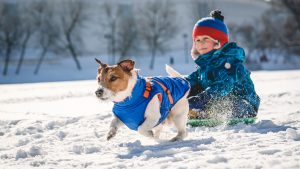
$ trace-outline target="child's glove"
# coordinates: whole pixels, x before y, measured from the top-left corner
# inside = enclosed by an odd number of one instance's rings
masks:
[[[193,96],[188,99],[189,103],[190,107],[189,105],[190,109],[192,109],[203,110],[206,104],[211,100],[211,96],[206,93],[207,92],[201,92],[203,93],[199,93],[198,95]]]

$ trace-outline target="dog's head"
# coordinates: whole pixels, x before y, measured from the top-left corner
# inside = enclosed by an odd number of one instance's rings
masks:
[[[128,86],[128,84],[132,76],[132,72],[131,72],[134,68],[134,66],[135,62],[131,60],[124,60],[115,65],[110,66],[107,64],[102,63],[99,59],[95,59],[98,64],[100,65],[98,69],[97,79],[99,86],[95,93],[98,98],[102,100],[106,100],[108,99],[113,100],[114,98],[118,93],[126,90]]]

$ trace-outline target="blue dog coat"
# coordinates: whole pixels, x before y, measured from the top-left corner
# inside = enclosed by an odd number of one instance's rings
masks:
[[[167,117],[171,109],[177,102],[177,101],[181,99],[190,88],[189,82],[185,79],[176,77],[177,78],[165,77],[154,77],[150,79],[151,90],[148,90],[148,95],[149,96],[145,97],[145,91],[147,91],[146,86],[146,79],[138,75],[137,81],[133,89],[131,96],[126,98],[124,101],[115,103],[113,109],[113,113],[129,128],[133,130],[137,130],[140,125],[146,120],[144,116],[147,106],[153,97],[157,94],[161,94],[161,104],[160,109],[161,117],[157,125],[163,122]],[[163,90],[164,86],[169,90],[173,100],[173,104],[171,104],[170,100],[166,91]]]

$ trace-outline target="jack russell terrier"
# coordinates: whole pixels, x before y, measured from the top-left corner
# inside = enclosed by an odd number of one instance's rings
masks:
[[[97,77],[99,87],[94,94],[101,100],[110,100],[114,102],[113,111],[114,117],[110,125],[110,129],[107,136],[107,140],[109,140],[115,136],[118,128],[124,124],[130,129],[135,130],[144,136],[159,139],[160,132],[164,124],[174,124],[177,129],[177,134],[171,141],[183,140],[187,135],[186,126],[189,108],[187,98],[190,88],[189,84],[183,77],[156,77],[146,78],[138,75],[137,71],[134,67],[135,62],[131,60],[123,60],[116,65],[110,66],[101,62],[100,60],[95,59],[99,65]],[[179,74],[174,73],[173,76],[179,76]]]

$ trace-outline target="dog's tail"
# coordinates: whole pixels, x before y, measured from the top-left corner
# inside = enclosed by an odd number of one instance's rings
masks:
[[[170,66],[166,64],[166,68],[165,66],[166,71],[170,76],[175,77],[182,77],[182,75]]]

